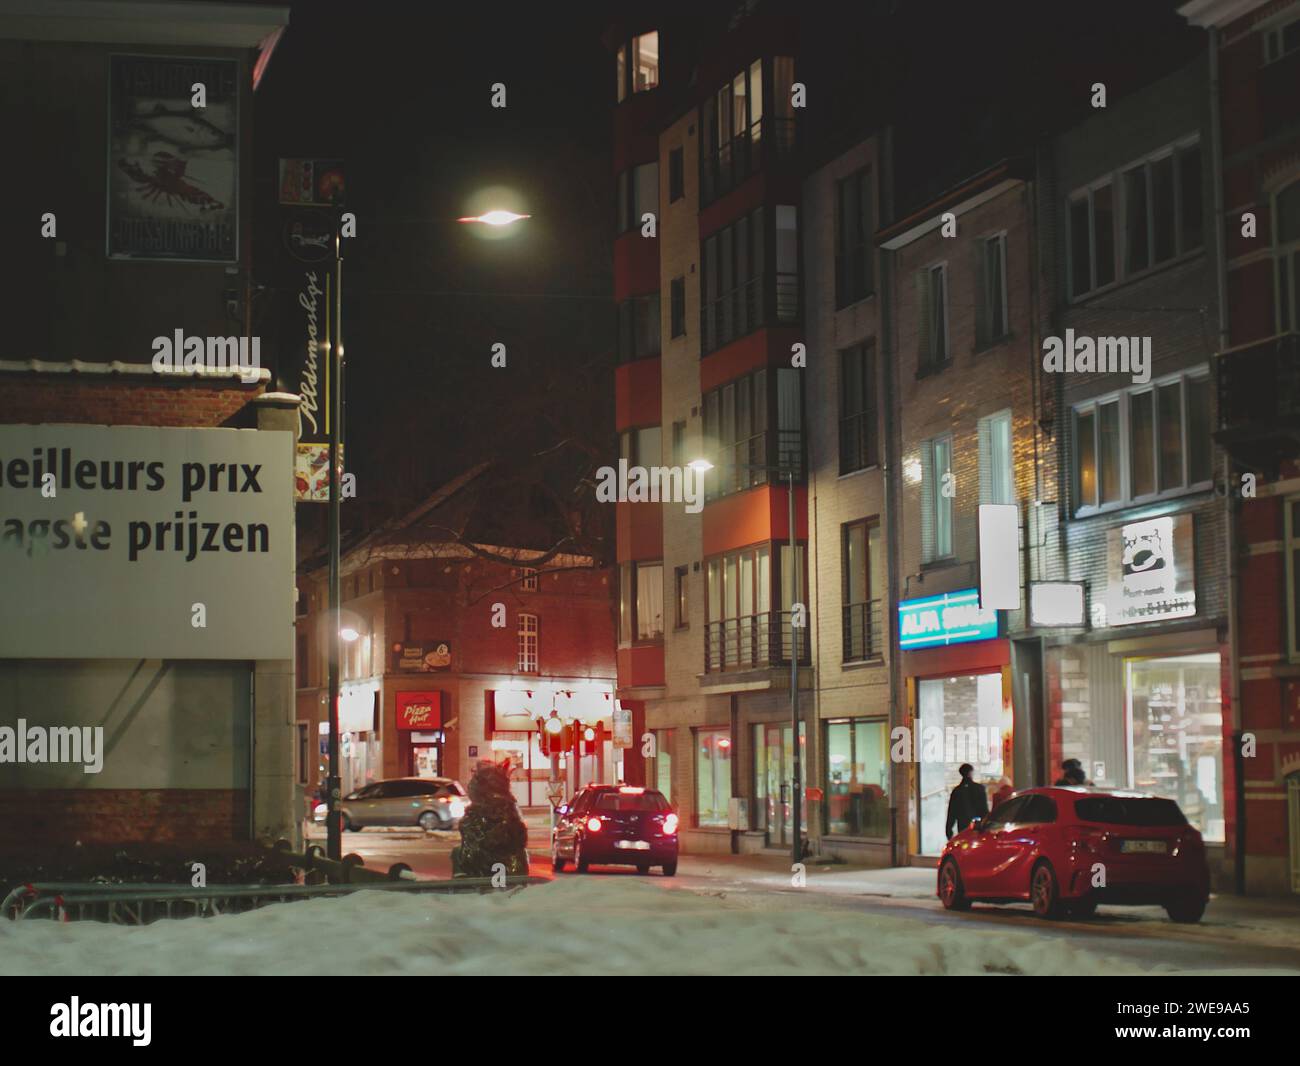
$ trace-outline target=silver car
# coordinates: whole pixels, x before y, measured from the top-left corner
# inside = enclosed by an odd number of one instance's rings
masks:
[[[340,802],[345,830],[355,831],[368,826],[398,826],[417,825],[427,830],[457,828],[469,804],[465,789],[457,780],[441,778],[403,778],[374,782],[344,797]]]

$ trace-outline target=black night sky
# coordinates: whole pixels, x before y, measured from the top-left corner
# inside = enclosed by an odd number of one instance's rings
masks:
[[[345,306],[348,466],[358,477],[358,499],[345,518],[354,528],[398,513],[475,462],[510,462],[529,450],[575,434],[608,457],[616,455],[612,421],[612,60],[601,39],[615,19],[642,11],[698,30],[696,47],[723,24],[733,4],[662,5],[597,3],[459,5],[315,0],[291,4],[291,21],[256,97],[255,275],[267,289],[255,303],[254,321],[264,335],[275,336],[276,162],[279,157],[342,157],[347,167],[347,208],[357,214],[358,236],[346,244]],[[868,0],[849,18],[838,3],[799,5],[810,106],[804,118],[809,157],[826,157],[873,125],[894,124],[898,213],[1020,147],[1087,101],[1087,86],[1100,79],[1118,92],[1168,68],[1158,53],[1193,55],[1198,40],[1167,0],[1107,0],[1089,5],[1016,0],[986,4]],[[488,241],[453,219],[491,206],[475,196],[493,187],[509,191],[514,209],[534,216],[503,239]],[[490,367],[492,344],[507,345],[508,369]],[[491,85],[506,85],[508,107],[491,107]],[[690,68],[691,55],[665,56]]]

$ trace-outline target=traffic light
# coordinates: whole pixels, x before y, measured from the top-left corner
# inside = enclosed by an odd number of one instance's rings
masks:
[[[538,718],[539,744],[542,753],[546,755],[561,754],[565,751],[565,732],[567,728],[553,711],[550,718]]]
[[[604,738],[603,722],[598,721],[593,726],[589,725],[583,729],[582,740],[582,755],[596,755]]]

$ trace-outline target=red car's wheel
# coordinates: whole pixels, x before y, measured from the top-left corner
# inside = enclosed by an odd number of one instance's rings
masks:
[[[939,893],[942,904],[947,910],[969,910],[972,901],[966,896],[960,872],[954,859],[949,858],[945,860],[940,869],[939,876]]]
[[[1043,860],[1034,869],[1031,879],[1031,896],[1034,912],[1041,918],[1050,920],[1059,918],[1062,910],[1057,879],[1049,862]]]
[[[575,868],[578,873],[587,873],[589,868],[588,860],[582,855],[582,843],[581,838],[575,838],[573,858]]]
[[[559,854],[558,844],[554,844],[552,851],[552,869],[554,873],[559,873],[563,871],[565,867],[565,861]]]
[[[1178,923],[1193,924],[1200,921],[1206,908],[1207,900],[1195,898],[1179,898],[1165,903],[1165,909],[1170,920]]]

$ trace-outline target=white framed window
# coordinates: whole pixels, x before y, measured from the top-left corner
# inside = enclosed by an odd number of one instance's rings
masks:
[[[1273,202],[1275,277],[1275,303],[1278,333],[1300,330],[1300,177],[1274,194]]]
[[[1113,185],[1108,178],[1071,196],[1068,209],[1069,291],[1073,299],[1113,282],[1115,277],[1114,206]]]
[[[950,434],[922,442],[921,451],[922,485],[922,518],[921,522],[922,562],[932,562],[953,556],[953,517],[952,496],[944,492],[951,480],[945,476],[951,474],[953,441]]]
[[[538,570],[531,568],[523,568],[522,572],[521,591],[538,591]]]
[[[1204,212],[1200,141],[1197,135],[1166,145],[1144,157],[1131,161],[1068,197],[1068,253],[1069,295],[1074,300],[1119,280],[1126,280],[1202,247],[1204,236]]]
[[[518,617],[518,673],[534,674],[539,672],[538,642],[539,634],[539,621],[537,615],[521,613]]]
[[[1006,270],[1006,233],[1002,232],[977,241],[976,274],[976,350],[990,346],[1009,335]]]
[[[979,496],[981,504],[1012,504],[1017,502],[1014,478],[1012,426],[1011,412],[1007,410],[980,419],[978,423]]]
[[[1073,413],[1074,446],[1072,464],[1076,515],[1081,515],[1206,489],[1212,484],[1213,465],[1211,377],[1205,367],[1164,377],[1144,385],[1101,396],[1075,406]]]
[[[1300,495],[1294,495],[1284,499],[1284,538],[1288,659],[1293,662],[1300,661]]]
[[[950,361],[949,335],[947,262],[930,265],[917,273],[918,376],[943,368]]]

